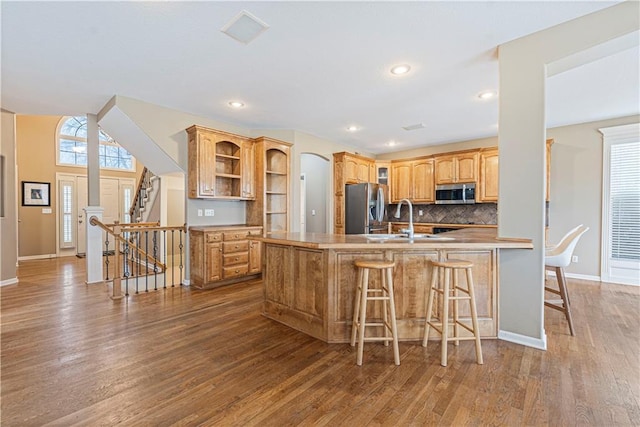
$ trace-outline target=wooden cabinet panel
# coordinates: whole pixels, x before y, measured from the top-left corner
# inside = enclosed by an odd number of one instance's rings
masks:
[[[350,157],[345,157],[344,164],[344,175],[345,183],[356,183],[360,180],[358,180],[359,165],[357,159]]]
[[[392,163],[391,169],[393,177],[391,191],[391,199],[392,203],[397,203],[403,199],[410,199],[412,196],[411,188],[412,182],[412,166],[411,162],[399,162],[397,163]]]
[[[247,199],[255,199],[256,180],[255,153],[255,143],[252,141],[244,141],[242,149],[242,198]]]
[[[477,182],[478,176],[478,158],[479,156],[477,152],[473,153],[463,154],[455,156],[456,162],[456,175],[457,182]]]
[[[254,274],[258,273],[262,271],[262,243],[255,241],[249,241],[249,247],[248,268],[249,274]]]
[[[188,137],[188,197],[195,198],[247,199],[253,198],[253,188],[255,184],[253,156],[253,141],[242,136],[194,125],[187,129]]]
[[[480,176],[478,188],[476,188],[478,202],[498,202],[499,159],[498,154],[498,149],[489,149],[491,150],[482,151],[480,155]]]
[[[392,183],[391,202],[396,203],[405,198],[417,203],[428,203],[434,201],[434,176],[433,178],[434,164],[433,159],[428,158],[409,161],[393,162],[391,167],[393,178]]]
[[[261,269],[261,255],[259,242],[249,241],[248,238],[252,235],[262,235],[262,227],[213,227],[207,228],[191,229],[189,236],[190,258],[190,280],[192,285],[197,288],[209,288],[241,280],[247,275],[260,273]]]
[[[205,278],[206,282],[212,282],[217,281],[222,279],[221,271],[222,267],[222,249],[220,243],[207,243],[205,250],[205,268],[206,274]]]
[[[435,159],[435,184],[445,184],[471,182],[477,182],[478,176],[478,152],[464,153],[453,155],[437,156]]]
[[[432,203],[435,201],[434,190],[434,163],[433,159],[425,159],[414,161],[412,165],[412,173],[413,189],[412,202],[419,203]]]
[[[441,157],[435,157],[435,184],[442,184],[451,183],[455,182],[455,162],[453,156],[445,156]]]

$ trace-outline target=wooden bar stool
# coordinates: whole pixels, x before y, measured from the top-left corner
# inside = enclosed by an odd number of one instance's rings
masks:
[[[400,364],[394,295],[392,272],[395,266],[395,262],[382,260],[358,260],[353,263],[358,270],[358,280],[354,304],[354,312],[352,326],[351,346],[355,346],[356,338],[358,342],[357,353],[357,365],[362,366],[364,341],[382,341],[386,347],[391,340],[393,344],[395,366]],[[382,321],[367,322],[367,303],[369,301],[382,301]],[[369,288],[369,269],[380,271],[380,288]],[[384,327],[384,337],[365,337],[365,328],[369,326]]]
[[[442,335],[441,366],[447,366],[447,342],[454,341],[454,345],[459,345],[459,340],[475,340],[477,364],[483,364],[481,344],[478,325],[472,274],[473,263],[463,260],[447,260],[445,261],[432,261],[433,269],[431,283],[428,294],[425,330],[422,346],[427,348],[430,326]],[[458,309],[458,303],[461,299],[469,301],[471,317],[471,327],[459,320]],[[432,312],[435,294],[436,292],[442,295],[442,305],[440,317],[437,322],[432,321]],[[449,301],[453,301],[453,324],[454,332],[453,337],[449,337]],[[467,289],[460,287],[458,281],[458,270],[466,270]],[[459,336],[459,325],[471,332],[474,336],[466,337]],[[444,280],[442,288],[437,287],[437,281],[440,273],[440,269],[444,269]],[[450,286],[450,277],[453,272],[452,286]]]

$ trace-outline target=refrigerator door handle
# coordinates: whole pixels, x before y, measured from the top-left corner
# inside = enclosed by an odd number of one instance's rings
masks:
[[[377,205],[376,209],[377,213],[377,221],[381,223],[384,219],[384,211],[385,207],[384,194],[382,187],[379,187],[378,190],[377,201]]]

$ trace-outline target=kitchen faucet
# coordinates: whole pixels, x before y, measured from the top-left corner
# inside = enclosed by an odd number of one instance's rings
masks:
[[[409,228],[401,230],[401,232],[406,233],[410,239],[414,239],[414,228],[413,226],[412,205],[409,199],[403,199],[399,201],[395,214],[395,218],[400,218],[401,205],[404,201],[408,205],[409,211]]]

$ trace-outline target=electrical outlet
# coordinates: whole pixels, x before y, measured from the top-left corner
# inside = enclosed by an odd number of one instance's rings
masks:
[[[205,209],[204,214],[205,212],[205,216],[212,216],[210,217],[214,216],[214,209]]]
[[[419,216],[422,216],[423,214],[423,210],[419,210],[418,212]]]
[[[579,259],[577,255],[573,255],[572,258],[572,262],[576,263],[580,260]]]
[[[200,217],[204,216],[203,215],[203,211],[202,209],[198,209],[197,211],[197,215]]]

